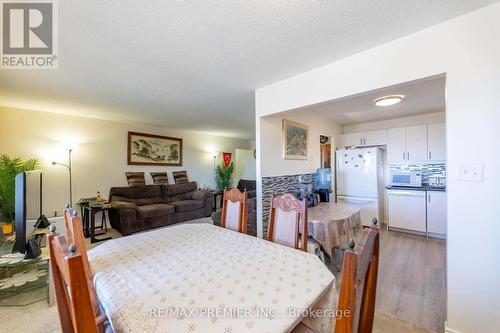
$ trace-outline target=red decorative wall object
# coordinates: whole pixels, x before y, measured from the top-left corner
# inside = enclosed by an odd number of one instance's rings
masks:
[[[229,167],[230,163],[231,163],[232,153],[228,152],[223,152],[223,157],[224,163],[226,167]]]

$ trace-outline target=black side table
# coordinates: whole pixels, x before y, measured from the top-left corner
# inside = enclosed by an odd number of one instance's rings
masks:
[[[90,237],[91,243],[94,243],[106,240],[112,239],[112,237],[96,238],[98,236],[105,234],[105,232],[96,233],[95,230],[96,229],[95,222],[95,215],[101,211],[103,215],[110,211],[113,208],[107,205],[95,205],[89,204],[87,205],[81,206],[83,211],[84,227],[85,233],[85,237]]]

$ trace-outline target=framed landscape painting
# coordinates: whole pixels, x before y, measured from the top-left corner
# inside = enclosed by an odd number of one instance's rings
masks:
[[[309,127],[306,125],[300,124],[289,120],[283,119],[282,137],[282,141],[283,159],[302,160],[308,160],[308,147]]]
[[[182,139],[170,137],[134,132],[128,132],[128,165],[147,165],[182,166],[182,156],[183,152]]]

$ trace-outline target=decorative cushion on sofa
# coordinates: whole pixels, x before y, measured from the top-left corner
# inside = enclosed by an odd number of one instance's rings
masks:
[[[182,201],[170,202],[169,205],[171,205],[175,207],[175,211],[178,212],[187,212],[203,208],[204,207],[204,203],[203,201],[195,200],[184,200]]]
[[[189,182],[186,171],[179,171],[175,172],[172,172],[174,180],[176,184],[182,184],[187,183]]]
[[[169,184],[168,177],[168,173],[166,172],[150,172],[150,174],[153,180],[154,184]]]
[[[128,184],[129,187],[133,187],[145,185],[145,181],[144,172],[125,172]]]
[[[164,204],[153,204],[149,205],[137,206],[137,217],[141,219],[147,218],[158,217],[167,215],[175,213],[174,212],[174,207],[170,205]]]

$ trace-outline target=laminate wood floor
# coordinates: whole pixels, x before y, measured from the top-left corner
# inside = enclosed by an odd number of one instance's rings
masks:
[[[432,238],[428,238],[390,231],[382,231],[381,236],[381,249],[376,310],[385,313],[395,316],[424,328],[430,329],[440,333],[444,331],[444,322],[446,318],[446,241]]]
[[[385,224],[380,233],[380,251],[379,274],[377,289],[377,300],[375,308],[375,312],[381,315],[385,314],[396,317],[422,328],[429,329],[438,333],[444,333],[444,322],[446,318],[446,241],[434,238],[429,238],[393,231],[387,231]],[[330,269],[337,279],[337,288],[340,288],[340,273],[329,263]]]
[[[379,277],[377,290],[376,313],[394,316],[422,328],[426,328],[439,333],[444,332],[444,322],[446,318],[446,240],[422,237],[398,232],[382,230],[380,234],[380,248]],[[335,274],[340,281],[339,274]],[[340,282],[336,283],[340,286]]]

